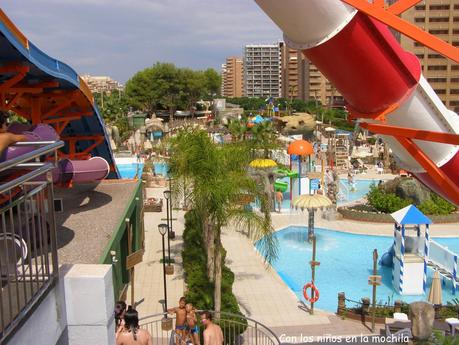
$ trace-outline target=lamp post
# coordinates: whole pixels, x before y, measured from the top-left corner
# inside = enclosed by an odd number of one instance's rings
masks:
[[[172,185],[171,183],[172,179],[169,175],[168,179],[169,183],[169,188],[170,198],[169,196],[170,204],[170,217],[168,216],[170,220],[169,229],[169,235],[168,239],[170,236],[173,240],[175,238],[175,234],[173,231],[173,217],[172,213],[173,209],[172,204]],[[170,174],[170,170],[169,169],[168,174]]]
[[[172,221],[169,215],[169,210],[171,207],[170,203],[171,195],[171,191],[169,190],[165,190],[163,193],[166,200],[166,205],[167,205],[166,209],[167,213],[166,215],[167,225],[168,232],[167,230],[168,251],[168,262],[170,265],[170,230]]]
[[[164,190],[164,197],[166,198],[167,208],[167,218],[166,216],[167,224],[167,230],[168,228],[167,234],[168,254],[168,262],[166,268],[166,274],[169,275],[173,275],[174,273],[174,267],[171,263],[170,250],[170,243],[171,229],[172,219],[169,215],[169,210],[172,209],[171,200],[171,192],[170,190],[166,190],[165,192]]]
[[[165,257],[165,241],[164,237],[166,233],[168,230],[168,225],[163,223],[162,223],[158,225],[158,230],[162,237],[162,244],[163,264],[163,274],[164,294],[164,308],[165,312],[167,312],[167,293],[166,278]],[[166,313],[166,318],[167,318],[167,314]]]

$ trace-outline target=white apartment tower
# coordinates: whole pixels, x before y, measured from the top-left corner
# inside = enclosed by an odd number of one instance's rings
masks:
[[[277,98],[281,96],[282,87],[281,58],[282,41],[278,43],[266,45],[245,45],[244,62],[244,95],[247,97],[272,97]]]

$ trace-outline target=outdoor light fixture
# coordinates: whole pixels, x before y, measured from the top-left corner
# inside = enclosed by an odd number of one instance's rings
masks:
[[[158,229],[159,233],[163,236],[165,235],[168,229],[168,225],[163,223],[162,223],[158,225]]]
[[[171,195],[171,191],[169,190],[165,190],[163,193],[165,198],[168,200],[170,199]]]
[[[165,330],[169,330],[171,326],[169,320],[168,322],[167,313],[167,289],[166,280],[165,251],[165,241],[164,237],[166,233],[168,230],[168,225],[163,223],[162,223],[158,225],[158,230],[162,237],[162,254],[163,258],[162,262],[163,268],[163,275],[164,297],[164,306],[165,318],[163,318],[162,323],[162,329]]]

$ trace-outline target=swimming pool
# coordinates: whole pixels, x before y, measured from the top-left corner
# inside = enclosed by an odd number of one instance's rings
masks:
[[[347,299],[358,301],[363,297],[372,297],[372,287],[368,285],[368,276],[372,274],[373,261],[372,256],[373,249],[377,249],[380,258],[392,244],[394,238],[386,236],[375,236],[359,235],[323,229],[316,229],[317,247],[316,260],[321,263],[316,269],[316,285],[320,291],[320,298],[316,304],[317,308],[328,311],[335,312],[337,308],[337,294],[344,291]],[[309,263],[312,256],[312,245],[307,242],[307,227],[291,226],[285,229],[278,231],[275,235],[279,242],[279,256],[272,266],[287,285],[301,301],[305,302],[302,291],[303,285],[311,280],[311,271]],[[399,296],[392,287],[392,269],[378,265],[378,274],[382,275],[382,285],[377,288],[377,302],[383,304],[390,300],[390,305],[395,300],[402,300],[408,302],[427,299],[427,296]],[[453,252],[459,253],[459,238],[436,238],[435,240],[441,244],[448,246]],[[459,297],[459,292],[454,296],[451,291],[452,287],[449,280],[443,288],[443,298],[444,304],[455,297]],[[427,291],[429,291],[432,279],[432,271],[428,270]]]
[[[130,179],[134,178],[137,174],[141,175],[144,165],[143,163],[124,163],[122,164],[117,164],[118,169],[120,173],[122,179]],[[159,163],[155,162],[153,164],[155,168],[155,173],[162,176],[167,177],[168,167],[167,163]]]
[[[122,179],[131,179],[135,177],[138,174],[139,178],[142,173],[143,168],[144,164],[142,163],[125,163],[121,164],[117,164],[117,167]]]
[[[355,180],[353,185],[349,185],[347,179],[340,179],[340,192],[338,196],[338,205],[358,200],[366,196],[366,195],[370,189],[371,184],[376,184],[380,181],[377,179],[361,179]],[[288,187],[287,191],[283,193],[283,198],[282,209],[290,209],[290,192]],[[284,177],[284,178],[276,180],[286,182],[290,185],[290,180],[288,177]]]

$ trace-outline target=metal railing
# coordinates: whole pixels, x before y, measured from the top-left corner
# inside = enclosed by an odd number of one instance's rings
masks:
[[[217,317],[215,311],[209,311],[214,315],[213,322],[219,325],[223,331],[224,339],[224,344],[239,345],[278,345],[282,343],[274,332],[264,325],[257,321],[241,315],[223,312]],[[144,317],[140,319],[140,327],[149,331],[152,336],[153,343],[160,345],[184,345],[188,343],[192,343],[189,337],[189,332],[185,332],[185,336],[181,336],[173,330],[166,331],[162,330],[162,320],[165,314],[161,313]],[[200,343],[203,344],[202,332],[205,331],[198,321],[199,331]],[[197,311],[198,314],[203,311]]]
[[[55,226],[52,171],[56,166],[51,162],[39,162],[41,156],[53,154],[56,158],[56,150],[65,144],[61,141],[56,142],[48,142],[20,143],[21,146],[32,146],[31,151],[16,158],[0,163],[0,280],[1,284],[0,303],[0,343],[7,339],[19,325],[26,320],[33,309],[52,288],[57,278],[58,270],[56,230]]]

